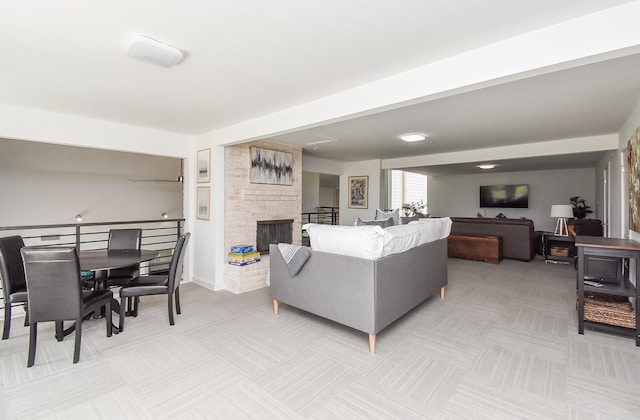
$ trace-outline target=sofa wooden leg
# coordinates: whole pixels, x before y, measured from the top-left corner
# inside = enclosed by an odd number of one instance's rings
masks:
[[[370,352],[373,356],[375,353],[376,334],[369,334],[369,340]]]
[[[273,299],[273,303],[274,311],[275,315],[278,315],[279,311],[279,302],[275,299]]]
[[[445,294],[445,288],[443,285],[440,290],[440,294],[441,300],[444,300]]]

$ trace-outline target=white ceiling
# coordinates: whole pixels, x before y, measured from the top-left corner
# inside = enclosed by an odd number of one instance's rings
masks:
[[[422,0],[336,0],[314,1],[284,0],[237,0],[129,1],[36,0],[0,3],[0,103],[141,126],[192,136],[217,130],[328,96],[514,36],[630,2],[622,0],[484,0],[450,0],[446,2]],[[640,58],[637,54],[491,87],[272,138],[277,141],[300,145],[332,138],[332,142],[305,147],[305,155],[347,161],[437,153],[612,133],[617,132],[640,97],[640,78],[636,77]],[[182,63],[170,69],[155,67],[124,55],[124,51],[132,34],[143,34],[180,48],[186,56]],[[405,145],[394,141],[398,134],[409,131],[423,131],[432,137],[428,143]],[[515,164],[537,168],[543,163],[524,160]],[[598,156],[589,153],[585,161],[593,162]]]
[[[379,158],[386,159],[505,146],[617,133],[640,98],[640,53],[629,56],[517,81],[375,114],[275,137],[275,141],[304,146],[308,155],[328,159],[354,161]],[[498,171],[512,171],[586,167],[594,167],[603,154],[594,152],[560,156],[499,161]],[[479,172],[473,163],[461,165],[445,165],[422,168],[422,172],[433,175]],[[398,139],[399,135],[408,132],[423,132],[430,138],[425,142],[405,143]]]

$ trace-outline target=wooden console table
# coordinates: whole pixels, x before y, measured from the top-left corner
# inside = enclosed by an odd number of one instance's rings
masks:
[[[479,260],[497,264],[502,260],[502,237],[498,236],[468,235],[452,234],[448,238],[448,256],[466,259]]]
[[[635,338],[636,346],[640,346],[640,304],[640,288],[629,281],[628,276],[624,276],[618,281],[598,281],[599,287],[585,284],[585,272],[586,260],[588,256],[595,256],[636,259],[635,274],[636,282],[640,280],[640,242],[627,239],[606,238],[589,236],[576,236],[575,245],[578,252],[578,271],[577,275],[578,291],[578,333],[583,335],[585,326],[595,329],[629,335]],[[627,328],[584,320],[584,291],[612,295],[636,298],[635,318],[636,326],[635,330]]]

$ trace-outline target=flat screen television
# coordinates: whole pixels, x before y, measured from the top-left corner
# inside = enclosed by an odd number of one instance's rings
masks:
[[[507,208],[528,208],[529,194],[529,188],[528,184],[515,184],[513,185],[498,185],[480,186],[480,207]]]

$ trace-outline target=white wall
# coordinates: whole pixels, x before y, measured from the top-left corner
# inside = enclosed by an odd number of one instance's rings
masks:
[[[338,175],[342,175],[344,168],[344,163],[326,159],[322,159],[303,155],[303,171],[327,174]]]
[[[326,207],[334,207],[340,204],[336,202],[336,198],[338,190],[334,188],[322,187],[319,190],[319,206]]]
[[[303,171],[302,176],[302,212],[315,212],[316,207],[320,206],[320,175],[319,173]]]
[[[547,171],[535,171],[439,177],[429,177],[428,182],[429,212],[435,216],[456,216],[475,217],[479,211],[484,217],[493,217],[501,212],[507,216],[515,218],[522,217],[532,218],[536,230],[554,231],[556,221],[549,216],[551,204],[569,204],[569,197],[577,195],[585,199],[594,212],[589,218],[596,218],[596,169],[592,168]],[[343,172],[340,182],[340,189],[345,192],[340,195],[340,220],[342,225],[352,225],[357,217],[369,219],[374,217],[376,208],[384,207],[382,197],[384,189],[379,159],[369,161],[342,163]],[[530,185],[530,209],[517,209],[479,208],[479,185],[512,184],[525,183]],[[348,209],[348,176],[369,176],[369,201],[367,209]],[[331,161],[322,162],[324,166],[313,161],[313,169],[321,172],[332,167]]]
[[[334,188],[321,186],[322,182],[321,180],[322,174],[314,172],[310,172],[304,171],[302,177],[302,212],[315,212],[317,207],[334,207],[339,204],[336,199],[338,185]]]
[[[450,216],[475,217],[478,212],[485,217],[495,217],[498,213],[502,213],[508,217],[513,218],[524,217],[533,219],[535,230],[554,231],[556,221],[550,217],[551,204],[569,204],[569,197],[577,195],[584,198],[589,206],[595,208],[595,169],[568,169],[566,170],[517,172],[503,173],[493,173],[481,175],[470,175],[429,177],[428,182],[429,211],[432,216]],[[520,209],[479,208],[479,185],[495,185],[496,184],[529,184],[529,209]]]
[[[603,223],[607,223],[604,219],[605,209],[605,187],[609,196],[609,237],[622,237],[620,219],[622,208],[620,200],[621,196],[620,184],[621,180],[621,163],[619,151],[613,151],[604,155],[598,164],[595,170],[596,180],[596,198],[597,202],[596,207],[597,209],[595,217],[602,219]],[[608,184],[605,184],[604,174],[605,170],[609,172],[609,177]],[[606,226],[603,226],[603,235],[606,235]]]
[[[75,214],[81,214],[84,222],[106,222],[126,220],[140,220],[159,219],[164,211],[171,218],[183,218],[183,184],[176,182],[133,182],[128,179],[153,179],[176,180],[181,173],[180,159],[131,153],[109,151],[16,140],[0,139],[0,189],[4,198],[3,203],[0,207],[0,225],[5,226],[75,223]]]
[[[108,150],[123,151],[173,157],[190,158],[193,147],[193,137],[147,128],[66,114],[8,105],[0,104],[0,138],[36,141],[58,144]]]

